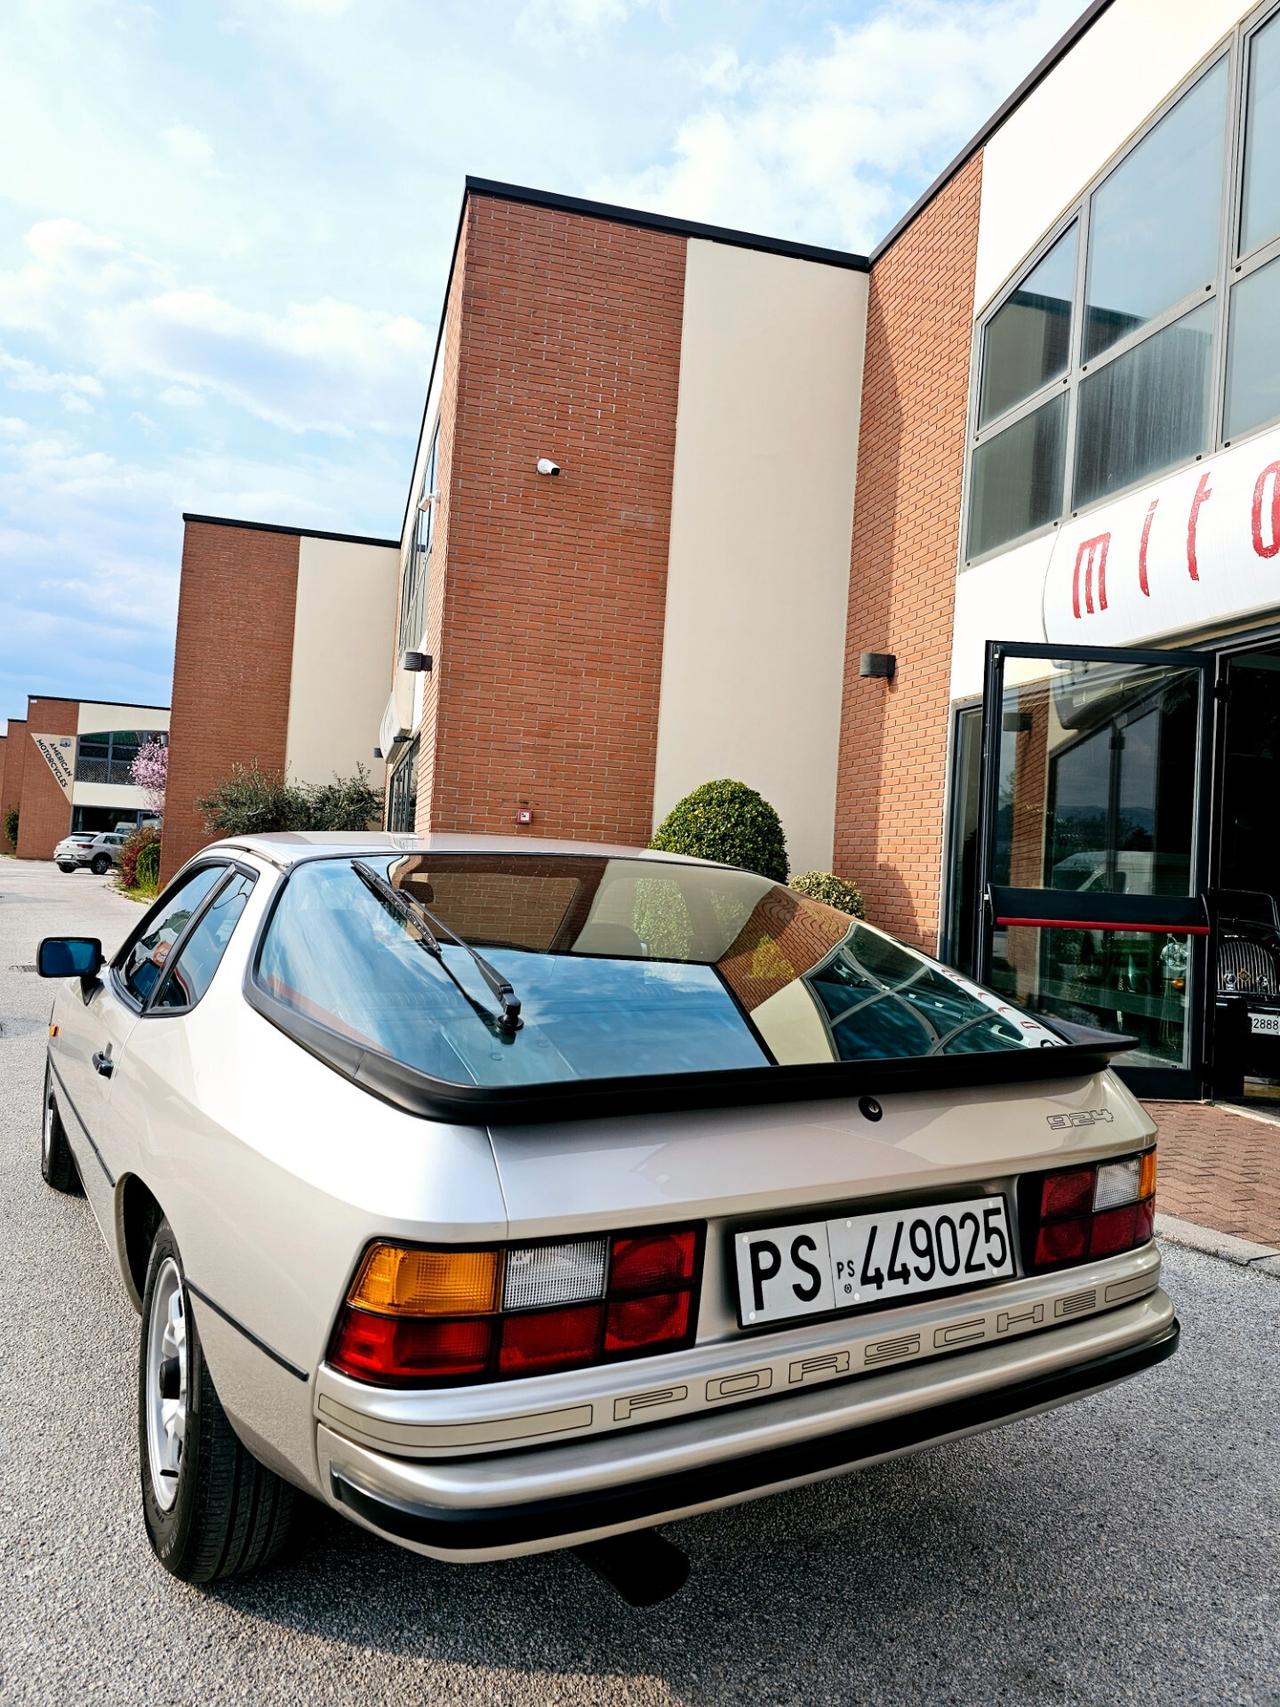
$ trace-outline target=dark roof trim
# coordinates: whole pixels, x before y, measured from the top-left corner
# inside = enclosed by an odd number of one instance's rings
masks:
[[[865,272],[870,264],[865,255],[717,226],[511,184],[468,176],[465,182],[468,193],[644,228]]]
[[[55,701],[53,702],[87,705],[105,705],[118,706],[123,709],[171,711],[171,705],[135,702],[131,700],[86,698],[81,696],[67,696],[52,694],[28,694],[28,710],[32,702]]]
[[[184,512],[182,516],[183,523],[198,523],[331,541],[395,549],[399,548],[400,540],[334,532],[303,527],[288,526],[231,518]]]
[[[986,142],[1020,106],[1111,5],[1113,0],[1090,0],[1090,3],[1064,34],[899,220],[871,251],[870,263],[874,265]]]

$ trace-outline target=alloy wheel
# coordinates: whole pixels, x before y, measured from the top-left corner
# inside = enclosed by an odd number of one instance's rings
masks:
[[[166,1257],[155,1280],[148,1325],[145,1376],[145,1409],[148,1455],[152,1494],[159,1509],[169,1511],[177,1496],[188,1418],[188,1354],[185,1300],[180,1272],[172,1257]]]

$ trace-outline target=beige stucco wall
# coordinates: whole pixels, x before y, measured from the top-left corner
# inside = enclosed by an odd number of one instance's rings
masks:
[[[665,631],[655,777],[655,822],[690,788],[717,777],[734,776],[760,791],[781,813],[793,870],[831,867],[853,499],[868,281],[864,273],[691,239],[687,251]]]
[[[334,774],[351,775],[359,762],[370,772],[375,787],[382,787],[383,766],[371,758],[387,696],[388,639],[395,620],[398,554],[395,548],[301,537],[300,542],[285,765],[290,776],[303,781],[328,781]]]
[[[1240,0],[1117,0],[987,143],[984,149],[980,223],[975,282],[975,313],[981,309],[1096,174],[1251,7]]]

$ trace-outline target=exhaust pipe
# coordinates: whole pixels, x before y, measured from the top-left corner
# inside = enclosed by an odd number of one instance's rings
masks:
[[[637,1608],[653,1606],[677,1594],[687,1581],[690,1571],[690,1560],[681,1549],[653,1530],[642,1530],[587,1543],[575,1549],[576,1556],[591,1570],[606,1582],[630,1605]]]

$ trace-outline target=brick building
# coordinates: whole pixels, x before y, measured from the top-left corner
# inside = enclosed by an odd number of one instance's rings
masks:
[[[469,179],[400,537],[365,544],[387,578],[386,627],[346,655],[366,710],[294,693],[298,621],[283,568],[251,530],[189,522],[174,698],[176,728],[201,729],[229,689],[252,696],[256,748],[287,767],[306,730],[312,767],[340,751],[386,756],[389,825],[642,841],[680,795],[711,776],[741,776],[779,807],[794,867],[832,868],[862,884],[871,917],[1036,1008],[1139,1036],[1128,1076],[1150,1093],[1280,1094],[1266,1039],[1280,1033],[1280,883],[1262,810],[1279,780],[1280,601],[1271,577],[1280,524],[1280,15],[1233,0],[1097,0],[869,256],[840,253]],[[270,590],[254,633],[200,629],[219,600],[264,574]],[[199,835],[184,772],[174,857]]]
[[[6,735],[0,739],[0,847],[23,858],[48,859],[57,843],[72,830],[100,831],[143,820],[149,809],[144,794],[130,780],[129,769],[140,745],[148,739],[168,739],[169,708],[46,696],[28,696],[25,718],[8,720]],[[4,841],[3,823],[11,808],[19,812],[19,831],[16,850]]]

